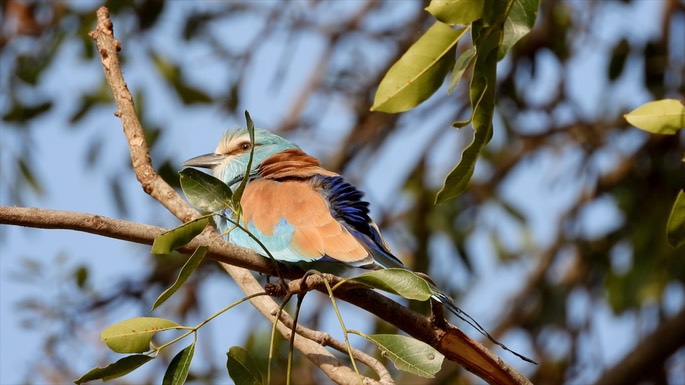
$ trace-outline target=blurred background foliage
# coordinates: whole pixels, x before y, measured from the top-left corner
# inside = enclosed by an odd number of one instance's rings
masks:
[[[646,101],[685,95],[685,7],[680,0],[542,1],[535,29],[514,47],[499,67],[494,139],[480,157],[472,183],[463,195],[440,206],[432,205],[437,191],[472,135],[449,125],[468,116],[468,82],[462,82],[450,96],[441,90],[423,106],[399,116],[369,111],[375,88],[387,70],[433,21],[421,2],[380,0],[263,2],[259,1],[202,2],[147,0],[107,1],[121,43],[125,71],[142,71],[147,81],[127,75],[158,171],[175,187],[181,161],[194,154],[175,151],[185,143],[171,143],[173,122],[185,114],[206,113],[227,124],[240,124],[246,108],[260,125],[291,138],[367,191],[376,219],[399,256],[416,270],[428,272],[468,312],[484,320],[493,335],[540,362],[539,367],[521,366],[535,384],[589,383],[601,379],[606,370],[634,350],[667,319],[684,312],[685,248],[674,249],[666,243],[665,225],[671,205],[685,178],[680,160],[685,152],[685,137],[649,135],[629,126],[621,116]],[[126,152],[111,153],[99,119],[112,119],[112,98],[103,76],[75,83],[79,70],[56,72],[66,55],[80,66],[101,68],[89,32],[94,26],[97,1],[32,1],[4,0],[0,41],[2,139],[0,173],[2,204],[24,205],[27,196],[46,197],[52,190],[41,178],[41,154],[33,150],[47,122],[88,139],[81,172],[94,172],[109,185],[101,204],[113,206],[119,218],[139,220],[126,181],[132,177]],[[19,304],[24,327],[45,333],[42,358],[25,380],[29,383],[68,383],[85,369],[61,353],[84,343],[72,337],[85,321],[105,326],[102,318],[132,308],[135,315],[146,315],[153,298],[173,281],[183,257],[149,255],[144,273],[118,277],[96,291],[87,263],[68,269],[59,267],[70,256],[54,255],[47,244],[36,257],[18,261],[13,277],[27,283],[49,280],[60,282],[58,291],[29,295]],[[188,282],[166,316],[181,321],[210,314],[202,309],[202,284],[211,277],[227,278],[208,262]],[[679,351],[667,346],[662,359],[641,370],[645,383],[684,384],[685,354],[681,340]],[[629,335],[614,334],[612,338],[630,341],[629,347],[609,361],[597,345],[598,323],[626,320],[636,320]],[[227,382],[223,356],[209,356],[190,370],[195,383]],[[466,384],[479,381],[449,362],[434,381],[396,375],[399,383]],[[268,329],[256,328],[241,338],[252,352],[265,351]],[[315,369],[296,354],[298,384],[322,381]],[[176,224],[159,209],[151,209],[148,222],[172,227]],[[198,138],[192,125],[186,135],[206,147],[220,136]],[[305,322],[315,329],[324,317],[313,310]],[[615,15],[634,15],[631,29]],[[157,383],[161,370],[140,381]],[[57,89],[44,86],[60,76]],[[143,258],[147,248],[132,251]],[[378,321],[376,328],[387,331],[388,326]],[[94,347],[101,358],[104,346]],[[231,325],[230,316],[218,321]]]

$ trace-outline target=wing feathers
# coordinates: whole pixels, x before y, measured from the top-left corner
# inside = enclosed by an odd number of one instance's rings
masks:
[[[274,179],[297,178],[307,178],[318,174],[329,176],[335,176],[336,174],[321,167],[319,160],[309,155],[298,149],[288,149],[272,156],[260,164],[259,171],[259,175],[264,178]]]
[[[276,227],[284,219],[292,229],[292,238],[290,248],[307,260],[328,257],[344,263],[356,264],[368,259],[369,253],[346,228],[333,217],[324,198],[305,181],[297,180],[278,181],[266,179],[257,179],[247,184],[242,198],[243,216],[242,220],[244,224],[252,224],[267,237],[283,235],[274,233],[276,228],[286,232],[286,227]],[[262,241],[269,247],[268,239]]]

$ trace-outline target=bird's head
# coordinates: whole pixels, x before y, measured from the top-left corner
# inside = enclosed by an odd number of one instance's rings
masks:
[[[183,163],[184,166],[206,168],[212,169],[214,176],[230,186],[240,182],[245,175],[252,145],[248,131],[243,128],[228,130],[222,137],[214,152],[192,158]],[[297,145],[277,135],[262,129],[255,129],[253,161],[249,173],[254,174],[263,161],[276,154],[289,149],[300,149]]]

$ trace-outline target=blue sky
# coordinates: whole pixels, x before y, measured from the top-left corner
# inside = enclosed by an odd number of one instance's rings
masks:
[[[74,127],[68,127],[68,116],[75,110],[77,100],[67,97],[100,82],[103,75],[99,63],[79,60],[79,43],[67,43],[40,86],[39,94],[61,96],[57,108],[34,122],[33,146],[37,174],[47,190],[43,196],[31,194],[24,197],[27,206],[94,213],[117,218],[118,212],[109,202],[107,176],[125,172],[123,191],[130,208],[129,220],[170,227],[178,222],[144,194],[134,177],[125,170],[127,148],[113,106],[102,106]],[[42,334],[21,328],[22,314],[17,312],[17,303],[28,296],[47,296],[64,291],[54,281],[22,282],[12,278],[26,258],[39,260],[49,268],[48,276],[67,274],[82,263],[89,266],[94,291],[105,291],[116,277],[134,275],[145,268],[145,247],[68,231],[24,229],[0,225],[0,373],[0,384],[14,384],[31,377],[26,363],[39,361]],[[631,108],[648,101],[649,96],[639,88],[640,65],[630,61],[623,80],[611,86],[603,84],[606,56],[602,53],[615,43],[617,31],[629,30],[636,41],[645,41],[660,31],[659,2],[639,1],[637,7],[598,4],[599,30],[581,40],[575,60],[570,62],[573,87],[568,91],[588,118],[604,113],[596,108],[610,86],[616,98],[616,108]],[[173,156],[179,166],[184,159],[211,151],[224,128],[243,124],[243,119],[225,116],[217,106],[195,107],[176,114],[182,107],[178,99],[171,98],[149,62],[133,59],[127,63],[124,74],[131,90],[145,89],[149,118],[166,129],[159,151]],[[277,38],[256,52],[258,66],[251,68],[242,101],[259,127],[271,128],[286,115],[301,84],[322,51],[322,44],[314,34],[302,37],[293,48]],[[555,229],[549,226],[550,213],[560,213],[577,191],[559,188],[550,194],[547,180],[577,160],[573,151],[547,154],[532,161],[504,186],[513,204],[531,215],[534,244],[545,246]],[[453,260],[435,275],[454,274],[455,288],[470,285],[469,294],[460,305],[485,326],[495,325],[501,304],[521,286],[524,275],[534,266],[530,262],[502,268],[499,264],[485,234],[475,237],[470,247],[481,258],[476,261],[477,282],[464,282],[465,275]],[[207,46],[195,45],[177,49],[175,22],[192,2],[178,2],[164,15],[163,28],[147,36],[145,44],[125,40],[127,26],[114,18],[116,31],[127,53],[135,54],[152,44],[180,62],[191,79],[212,94],[232,75]],[[405,164],[413,163],[405,150],[409,146],[428,146],[431,135],[413,128],[409,121],[361,174],[351,176],[366,192],[371,204],[381,209],[390,206]],[[599,365],[591,367],[574,382],[581,384],[594,378],[600,369],[621,358],[635,343],[635,331],[644,320],[634,316],[615,317],[608,308],[599,305],[597,314],[582,314],[593,304],[580,293],[568,300],[574,317],[597,319],[590,344],[601,345]],[[311,138],[294,138],[304,149],[325,160],[351,123],[347,107],[338,105],[321,116],[328,128]],[[228,346],[242,344],[246,328],[251,327],[257,313],[244,317],[246,307],[209,325],[217,338],[201,340],[212,354],[222,357]],[[229,280],[214,280],[203,287],[204,309],[208,314],[240,297]],[[446,149],[469,140],[466,130],[451,132],[436,149],[436,155],[434,171],[439,182],[455,161],[453,152]],[[601,234],[620,219],[609,201],[587,209],[585,229],[591,233]],[[250,32],[258,29],[260,21],[247,18],[229,25],[215,26],[231,45],[249,41]],[[560,72],[552,60],[540,62],[542,75],[530,84],[529,97],[550,92],[549,86]],[[2,173],[17,172],[8,168],[19,139],[4,122],[0,128]],[[100,135],[104,137],[101,156],[105,169],[94,170],[83,167],[87,145],[92,138]],[[294,49],[292,60],[278,91],[273,92],[274,59],[284,49]],[[522,237],[500,221],[495,207],[482,226],[502,226],[504,241],[517,242]],[[85,372],[93,364],[89,357],[104,357],[105,347],[101,344],[97,350],[90,347],[73,353]],[[100,323],[91,321],[73,337],[73,342],[98,340]],[[682,287],[669,288],[664,300],[675,312],[685,301]],[[628,151],[645,138],[639,131],[620,138],[620,151]],[[525,354],[529,348],[515,332],[504,337],[505,344]],[[348,328],[365,330],[370,320],[366,317],[348,317]],[[405,1],[393,11],[398,21],[417,4]],[[550,351],[568,348],[568,340],[550,337]],[[596,160],[598,170],[621,154],[606,153]],[[128,317],[147,315],[132,309],[125,314],[112,314],[110,323]],[[529,368],[506,354],[498,352],[525,373]],[[0,187],[0,204],[17,204],[8,200],[6,187]],[[425,126],[436,127],[444,117],[437,113]],[[401,237],[388,236],[395,249],[402,249]],[[333,318],[325,323],[328,331],[338,336]],[[0,107],[6,107],[5,92],[1,93]],[[540,121],[535,117],[523,117],[534,125]],[[464,329],[475,338],[475,331]]]

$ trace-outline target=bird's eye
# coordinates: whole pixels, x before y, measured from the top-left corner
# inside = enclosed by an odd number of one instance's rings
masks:
[[[251,149],[251,143],[249,142],[244,142],[239,145],[241,146],[239,146],[242,151],[247,151]]]

